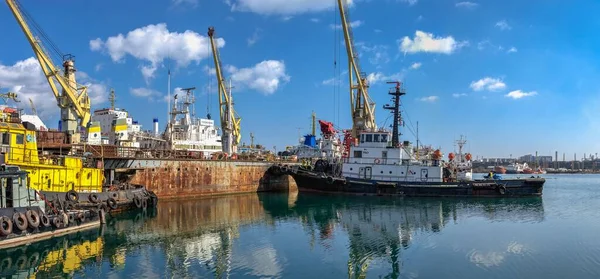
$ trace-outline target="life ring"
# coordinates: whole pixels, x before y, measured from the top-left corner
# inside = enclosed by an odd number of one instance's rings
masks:
[[[66,195],[67,200],[74,202],[76,202],[80,199],[79,198],[76,191],[72,190],[69,190]]]
[[[83,212],[79,212],[77,215],[77,219],[82,223],[85,221],[85,214]]]
[[[40,218],[38,212],[33,210],[27,210],[25,214],[30,228],[33,229],[37,228],[40,224]]]
[[[7,236],[12,233],[13,229],[13,223],[11,219],[5,216],[1,216],[3,217],[0,217],[0,235],[5,236]]]
[[[381,162],[379,158],[376,158],[374,161],[375,164],[380,164],[380,162]]]
[[[51,226],[50,225],[50,220],[48,216],[44,214],[43,213],[40,217],[40,219],[42,226],[47,227]]]
[[[114,198],[110,198],[107,200],[107,204],[109,208],[115,210],[113,209],[117,209],[117,202]]]
[[[503,185],[499,185],[498,188],[498,192],[502,195],[504,195],[506,192],[506,187]]]
[[[53,226],[58,229],[59,227],[60,229],[63,225],[63,221],[61,217],[57,216],[52,220],[52,222]]]
[[[141,202],[141,207],[144,209],[148,208],[147,207],[147,201],[146,199],[142,199]]]
[[[13,222],[14,224],[19,230],[24,231],[27,229],[28,225],[27,219],[25,215],[23,213],[17,212],[13,214]]]
[[[137,208],[141,208],[142,206],[142,201],[138,196],[134,196],[133,201],[135,205]]]
[[[92,203],[98,203],[98,195],[94,193],[93,193],[88,196],[88,200]]]
[[[334,182],[334,181],[333,177],[329,176],[326,178],[327,183],[329,184],[333,184]]]

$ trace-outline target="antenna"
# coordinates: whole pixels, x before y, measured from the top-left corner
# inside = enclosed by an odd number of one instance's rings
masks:
[[[114,110],[115,108],[115,102],[116,98],[114,89],[112,88],[111,87],[109,99],[111,105],[111,109]]]
[[[170,86],[171,78],[170,68],[169,66],[168,73],[167,90],[168,107],[167,112],[167,116],[168,122],[170,118],[169,116],[171,108],[170,106],[171,100],[170,94],[171,92]]]

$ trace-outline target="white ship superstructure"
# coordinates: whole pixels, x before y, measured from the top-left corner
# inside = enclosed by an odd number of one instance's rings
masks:
[[[192,151],[197,152],[201,152],[203,157],[208,159],[215,153],[222,152],[222,148],[221,137],[218,133],[218,129],[215,125],[214,120],[210,119],[210,115],[207,115],[207,118],[196,118],[193,109],[195,99],[192,90],[196,88],[181,89],[187,93],[180,98],[177,93],[174,95],[173,102],[170,112],[170,119],[165,131],[165,138],[169,143],[171,149]]]

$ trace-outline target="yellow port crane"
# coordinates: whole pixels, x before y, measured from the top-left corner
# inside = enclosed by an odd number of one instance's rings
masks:
[[[342,28],[344,35],[348,59],[348,72],[350,89],[351,111],[353,122],[352,133],[352,137],[357,138],[360,130],[372,130],[376,129],[375,117],[374,112],[375,104],[371,99],[368,93],[368,84],[367,75],[361,71],[356,50],[355,50],[350,22],[347,12],[345,10],[346,6],[346,0],[337,0],[340,12]]]
[[[81,127],[85,129],[89,124],[91,115],[90,110],[90,99],[87,93],[87,87],[76,82],[75,74],[76,70],[74,64],[74,56],[69,54],[63,55],[36,22],[27,13],[16,0],[5,0],[30,44],[37,59],[61,110],[62,131],[69,133],[74,135],[73,139],[74,143],[79,142],[79,131]],[[56,54],[60,55],[63,61],[62,66],[62,70],[54,64],[41,39],[45,39],[47,43]],[[39,36],[34,36],[29,26],[33,26]],[[57,88],[56,83],[60,85],[62,92]]]
[[[231,94],[231,86],[227,88],[225,79],[223,76],[220,58],[217,47],[215,43],[214,36],[215,31],[213,27],[208,27],[208,35],[210,40],[218,83],[219,96],[220,118],[222,133],[223,152],[229,155],[237,152],[237,147],[241,141],[240,124],[241,119],[234,110],[233,106],[233,102]]]

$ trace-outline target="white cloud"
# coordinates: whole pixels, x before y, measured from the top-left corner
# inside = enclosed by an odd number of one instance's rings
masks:
[[[102,69],[103,65],[102,63],[98,63],[94,68],[96,72],[100,71]]]
[[[162,63],[166,59],[171,59],[175,61],[179,67],[184,67],[193,62],[197,63],[206,58],[212,55],[211,50],[206,47],[209,42],[209,38],[188,29],[182,33],[174,32],[170,32],[165,23],[160,23],[155,25],[149,25],[130,31],[126,35],[120,34],[116,36],[110,37],[103,42],[100,38],[90,41],[90,49],[94,51],[107,51],[111,58],[115,62],[121,62],[126,55],[130,55],[138,59],[150,62],[150,65],[145,65],[140,67],[142,73],[147,80],[153,77],[155,71]],[[217,38],[216,43],[217,47],[221,48],[226,44],[223,38]]]
[[[292,19],[294,17],[292,16],[283,16],[281,19],[284,21],[288,21]]]
[[[419,15],[416,20],[417,21],[422,21],[423,20],[423,16],[421,15]]]
[[[33,56],[24,60],[18,61],[12,65],[4,65],[0,64],[0,85],[4,88],[8,88],[8,91],[16,93],[20,102],[16,105],[21,108],[29,109],[29,104],[28,99],[31,98],[35,105],[39,116],[45,121],[55,120],[60,118],[60,112],[49,85],[39,65],[38,61]],[[77,71],[78,83],[88,86],[88,94],[93,107],[107,100],[108,93],[107,86],[92,79],[84,71]],[[61,90],[60,85],[56,84],[58,89]]]
[[[458,98],[467,96],[467,94],[465,93],[454,93],[451,95],[455,98]]]
[[[418,62],[413,63],[410,67],[412,69],[419,69],[422,65],[422,63]]]
[[[505,95],[507,97],[514,99],[520,99],[526,97],[534,96],[538,94],[537,93],[536,91],[526,92],[524,92],[520,90],[514,90],[516,91],[512,91]]]
[[[356,28],[362,26],[364,23],[365,22],[360,20],[350,21],[350,27],[352,28]],[[340,29],[342,28],[341,24],[336,25],[332,24],[330,24],[330,28],[333,29]]]
[[[310,21],[316,23],[320,22],[320,19],[316,18],[311,18]]]
[[[472,2],[465,1],[463,2],[459,2],[455,4],[456,7],[467,8],[469,9],[476,8],[479,4]]]
[[[363,42],[356,42],[354,47],[357,47],[359,57],[361,57],[365,54],[369,54],[369,62],[374,65],[378,65],[385,64],[391,61],[388,52],[388,46],[382,45],[371,45],[367,43]]]
[[[294,15],[304,13],[320,12],[331,9],[337,5],[335,1],[311,0],[236,0],[231,0],[227,2],[231,7],[231,11],[250,12],[265,15]],[[353,0],[347,0],[349,6],[353,6]]]
[[[444,37],[434,37],[433,33],[428,33],[421,31],[417,30],[415,33],[415,37],[412,39],[407,36],[400,40],[398,40],[400,51],[407,53],[415,53],[420,52],[437,53],[450,54],[469,43],[465,41],[463,42],[457,42],[452,36]]]
[[[322,84],[325,85],[332,85],[341,84],[340,79],[332,78],[322,81]]]
[[[234,84],[234,86],[245,86],[260,92],[266,95],[270,95],[274,93],[282,83],[289,82],[290,78],[286,73],[284,61],[272,60],[265,60],[249,68],[241,68],[239,69],[233,66],[226,66],[225,69],[229,74],[229,76]]]
[[[419,1],[417,0],[399,0],[400,2],[404,2],[408,4],[410,6],[414,5]]]
[[[374,29],[375,34],[376,33],[379,33],[384,32],[382,30],[378,29]]]
[[[253,46],[259,39],[262,32],[262,29],[258,28],[257,27],[251,37],[247,39],[248,46]]]
[[[370,85],[371,84],[375,84],[381,82],[395,81],[399,81],[403,79],[404,74],[404,70],[401,71],[401,72],[390,75],[389,76],[382,73],[381,72],[371,73],[367,75],[367,79]]]
[[[177,6],[180,5],[187,4],[193,7],[197,7],[198,3],[198,0],[171,0],[172,4]]]
[[[489,91],[494,91],[501,90],[506,88],[506,84],[501,80],[497,78],[486,77],[481,79],[480,80],[471,82],[470,87],[472,89],[475,91],[480,91],[486,89]]]
[[[98,39],[90,40],[89,44],[92,51],[97,51],[102,49],[104,43],[103,42],[100,38],[96,38]]]
[[[437,96],[425,96],[427,97],[423,97],[419,99],[420,101],[427,102],[435,102],[440,98]]]
[[[512,27],[508,24],[506,20],[502,20],[497,22],[496,21],[495,27],[497,27],[501,30],[510,30]]]
[[[512,47],[511,47],[507,52],[507,53],[511,53],[519,51],[516,49],[518,48]]]
[[[146,98],[153,97],[157,97],[162,95],[161,93],[155,90],[147,88],[130,88],[130,94],[134,95],[133,96]]]

